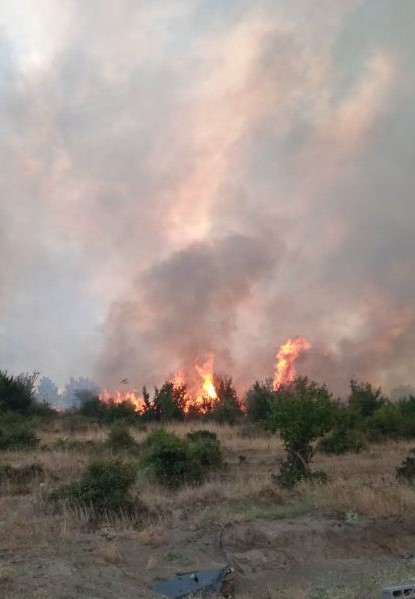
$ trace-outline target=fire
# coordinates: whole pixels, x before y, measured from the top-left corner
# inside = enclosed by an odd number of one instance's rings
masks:
[[[126,402],[131,404],[137,412],[142,413],[145,409],[145,405],[144,400],[137,390],[125,391],[122,392],[118,391],[112,391],[105,389],[100,393],[99,398],[101,402],[108,403],[112,403],[118,405]]]
[[[203,413],[208,409],[208,405],[218,399],[214,384],[214,369],[213,367],[214,357],[213,353],[209,353],[204,363],[200,364],[196,363],[194,366],[196,377],[191,373],[185,374],[183,370],[177,370],[172,378],[172,382],[175,388],[185,385],[189,388],[186,395],[186,400],[185,411],[188,412],[194,410]]]
[[[217,395],[214,384],[213,379],[213,354],[209,354],[206,360],[202,366],[196,364],[195,368],[198,374],[202,380],[202,391],[201,398],[207,398],[213,400],[217,399]]]
[[[277,355],[276,369],[273,382],[273,387],[275,391],[282,385],[286,384],[292,381],[296,377],[295,363],[301,352],[312,347],[310,343],[305,337],[296,337],[294,338],[289,338],[286,343],[279,348]]]

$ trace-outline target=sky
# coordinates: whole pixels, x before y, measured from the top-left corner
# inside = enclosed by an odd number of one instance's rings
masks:
[[[112,386],[126,376],[135,386],[160,384],[177,368],[190,366],[213,353],[217,370],[232,375],[239,389],[273,374],[276,350],[289,336],[304,335],[313,347],[300,358],[299,371],[342,392],[352,376],[389,389],[402,384],[415,384],[413,361],[415,342],[415,211],[413,170],[415,162],[415,37],[415,3],[411,0],[289,0],[225,0],[98,0],[1,0],[0,17],[0,367],[13,372],[38,370],[61,385],[72,376],[89,376],[103,386]]]

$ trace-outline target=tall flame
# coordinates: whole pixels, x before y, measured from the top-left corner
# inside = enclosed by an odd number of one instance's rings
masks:
[[[175,372],[172,378],[172,382],[175,388],[179,387],[185,384],[189,387],[186,397],[186,401],[185,412],[195,410],[202,413],[208,409],[208,405],[213,401],[218,399],[214,384],[214,371],[213,367],[214,357],[213,353],[209,353],[205,361],[201,364],[195,363],[194,368],[199,379],[195,381],[195,377],[190,375],[186,376],[184,370],[179,370]]]
[[[202,380],[202,392],[201,397],[207,398],[212,400],[217,399],[217,395],[214,384],[213,379],[213,360],[214,358],[212,353],[209,353],[207,359],[201,366],[197,364],[195,366],[196,371]]]
[[[276,369],[273,382],[273,387],[275,391],[282,385],[289,383],[295,378],[296,374],[295,363],[301,352],[310,348],[311,346],[310,342],[305,337],[297,337],[293,338],[289,338],[278,350],[277,355]]]

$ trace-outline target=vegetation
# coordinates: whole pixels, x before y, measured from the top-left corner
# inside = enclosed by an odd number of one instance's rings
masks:
[[[11,414],[3,415],[0,420],[0,450],[27,450],[35,448],[39,443],[39,439],[35,432],[32,424],[28,421],[17,415]]]
[[[128,429],[128,428],[123,425],[119,424],[113,424],[110,430],[107,443],[113,451],[118,451],[135,449],[137,448],[137,444]]]
[[[396,475],[397,479],[411,484],[415,481],[415,448],[412,448],[409,453],[400,466],[396,468]]]
[[[137,507],[137,500],[132,497],[131,489],[136,479],[136,471],[134,465],[116,460],[99,460],[91,463],[79,481],[67,485],[63,485],[52,493],[50,498],[53,503],[58,506],[64,505],[72,509],[80,508],[89,509],[94,516],[114,516],[134,512]]]
[[[300,377],[291,383],[280,387],[274,394],[270,401],[270,415],[268,421],[268,425],[271,430],[278,431],[283,441],[287,454],[276,480],[280,486],[290,488],[303,479],[308,479],[314,476],[309,466],[314,453],[313,442],[331,429],[334,422],[334,412],[330,394],[325,386],[319,386],[305,378]],[[317,476],[321,479],[322,475],[317,472]]]
[[[184,439],[162,429],[158,429],[149,436],[145,444],[145,463],[158,483],[171,488],[176,488],[184,484],[200,484],[210,469],[217,467],[222,463],[222,459],[219,441],[215,438],[200,432]]]

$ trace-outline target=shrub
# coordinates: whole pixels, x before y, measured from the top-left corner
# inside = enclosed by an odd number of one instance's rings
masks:
[[[15,467],[8,464],[0,466],[0,484],[6,484],[7,486],[8,494],[20,494],[29,491],[29,483],[36,479],[44,480],[46,474],[42,465],[35,463]]]
[[[20,418],[10,415],[5,415],[0,421],[0,450],[34,449],[38,445],[39,441],[30,423]]]
[[[114,424],[111,428],[109,434],[107,443],[113,451],[117,451],[121,450],[132,449],[137,447],[137,443],[130,433],[128,429],[124,426],[120,424]]]
[[[223,461],[220,443],[215,433],[205,430],[201,430],[186,434],[190,445],[190,453],[193,459],[200,463],[203,468],[217,468],[222,465]]]
[[[364,443],[360,434],[355,430],[344,427],[336,426],[330,434],[319,441],[317,448],[322,453],[338,455],[352,452],[359,453],[364,447]]]
[[[9,375],[6,371],[0,370],[0,411],[10,411],[25,414],[28,412],[31,405],[34,400],[35,384],[38,373],[31,375],[23,373],[17,376]]]
[[[244,415],[235,389],[232,382],[232,378],[219,375],[214,375],[214,385],[217,395],[217,399],[212,402],[211,410],[209,412],[209,418],[221,424],[228,424],[233,425]]]
[[[413,483],[415,479],[415,448],[412,448],[409,452],[408,456],[405,458],[400,466],[396,468],[396,476],[398,480],[404,481],[409,483]]]
[[[350,394],[348,402],[351,409],[358,417],[365,418],[370,416],[385,403],[385,399],[382,394],[381,388],[373,388],[371,384],[367,382],[361,382],[354,380],[350,380]]]
[[[263,383],[258,381],[248,390],[246,397],[247,414],[249,419],[253,422],[266,422],[270,414],[270,401],[273,395],[272,386],[272,381],[267,381]]]
[[[282,386],[274,393],[270,403],[270,416],[267,424],[271,430],[279,432],[284,444],[287,453],[287,457],[275,479],[281,487],[291,488],[302,479],[313,477],[309,466],[313,455],[313,441],[322,436],[333,427],[335,415],[335,408],[331,401],[331,396],[325,386],[320,386],[304,377],[298,377],[291,383]]]
[[[163,485],[174,488],[186,483],[193,484],[199,484],[203,479],[203,468],[196,456],[192,455],[189,442],[163,430],[165,429],[159,429],[151,434],[147,439],[145,443],[146,453],[145,462],[158,482]]]
[[[381,441],[390,438],[396,439],[406,437],[408,432],[407,421],[397,405],[385,402],[360,424],[358,425],[364,432],[367,438],[371,441]]]
[[[155,418],[164,422],[168,422],[172,420],[184,420],[185,414],[186,395],[187,389],[185,385],[175,386],[171,381],[164,383],[161,389],[155,389],[154,400],[153,405]]]
[[[71,508],[86,508],[91,510],[94,516],[109,516],[120,515],[137,511],[137,502],[131,497],[131,489],[136,479],[136,472],[132,464],[124,463],[118,460],[107,461],[99,460],[91,463],[80,480],[71,484],[63,486],[53,492],[50,498],[53,503],[59,505],[63,504]]]

